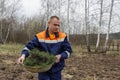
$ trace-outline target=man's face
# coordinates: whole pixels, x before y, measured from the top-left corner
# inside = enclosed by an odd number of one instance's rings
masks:
[[[60,21],[58,19],[54,18],[52,19],[48,22],[49,31],[52,33],[58,32],[59,30],[60,25]]]

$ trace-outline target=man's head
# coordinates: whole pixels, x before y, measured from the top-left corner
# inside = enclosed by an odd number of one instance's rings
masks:
[[[58,32],[59,30],[60,25],[60,21],[58,16],[51,16],[49,21],[48,22],[49,31],[52,33]]]

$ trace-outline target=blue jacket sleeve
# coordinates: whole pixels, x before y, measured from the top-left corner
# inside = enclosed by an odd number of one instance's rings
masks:
[[[63,52],[61,54],[61,59],[68,59],[66,58],[70,57],[71,53],[72,53],[72,49],[70,44],[67,38],[67,36],[66,36],[62,45]]]
[[[39,42],[37,37],[35,35],[34,38],[26,44],[25,48],[22,50],[21,54],[25,54],[26,58],[27,57],[29,56],[29,52],[30,50],[39,46]]]

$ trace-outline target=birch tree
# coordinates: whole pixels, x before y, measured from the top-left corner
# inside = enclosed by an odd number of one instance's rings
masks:
[[[70,12],[69,14],[70,4],[70,0],[68,0],[68,4],[67,7],[68,5],[67,9],[68,7],[67,12],[67,26],[68,24],[67,28],[68,26],[68,31],[67,36],[69,41],[69,35],[70,31],[69,26],[70,28],[69,17]]]
[[[0,25],[1,23],[0,28],[0,41],[3,45],[5,43],[8,37],[9,32],[9,28],[7,28],[6,36],[5,34],[4,36],[5,32],[4,34],[5,31],[2,30],[4,30],[3,27],[4,29],[3,25],[4,27],[3,20],[4,20],[4,24],[6,20],[5,19],[6,18],[8,14],[7,13],[7,8],[9,7],[6,7],[7,1],[5,0],[0,0],[0,11],[1,9],[0,14],[0,20],[1,22]]]
[[[6,0],[0,0],[0,22],[1,20],[0,27],[0,32],[1,30],[0,35],[0,41],[2,44],[6,43],[7,40],[10,32],[10,26],[12,26],[11,23],[12,25],[13,17],[18,10],[19,9],[18,5],[19,5],[20,0],[12,0],[14,1]],[[3,24],[3,20],[6,21],[7,21],[7,22]],[[4,27],[7,23],[8,25],[5,27]]]
[[[100,39],[101,27],[102,21],[102,17],[103,11],[102,13],[103,5],[103,0],[101,0],[100,7],[100,17],[98,29],[97,41],[96,46],[95,52],[98,52],[99,42],[100,44]]]
[[[88,13],[89,9],[88,11],[89,5],[88,7],[89,1],[87,0],[85,0],[85,21],[86,33],[86,39],[87,51],[90,52],[91,52],[89,41],[89,34],[88,21],[88,16],[89,14]]]
[[[108,51],[107,50],[109,37],[110,30],[111,22],[112,15],[114,3],[114,0],[111,0],[111,5],[109,18],[108,29],[105,42],[104,47],[104,52]]]
[[[5,0],[0,0],[0,41],[2,44],[3,41],[2,36],[3,32],[2,34],[3,26],[3,20],[2,19],[4,14],[5,8]]]

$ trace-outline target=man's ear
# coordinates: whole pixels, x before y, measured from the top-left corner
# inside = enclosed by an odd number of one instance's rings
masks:
[[[48,21],[47,26],[49,26],[50,22],[51,21]]]
[[[51,21],[49,19],[48,23],[49,25]]]

